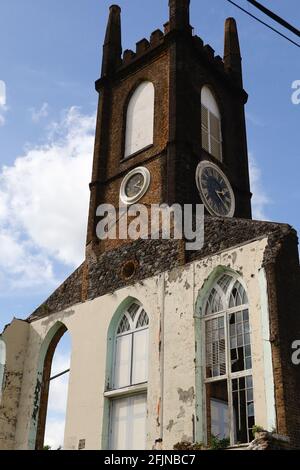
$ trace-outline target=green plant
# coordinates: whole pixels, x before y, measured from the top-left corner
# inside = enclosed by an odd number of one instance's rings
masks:
[[[220,439],[219,437],[212,435],[211,440],[211,445],[210,449],[213,450],[220,450],[228,448],[230,444],[230,439],[228,438],[224,438]]]
[[[256,434],[262,432],[265,430],[260,426],[258,425],[255,425],[252,428],[252,432],[254,436]]]
[[[47,445],[44,445],[43,450],[49,450],[47,451],[51,450],[51,446]]]
[[[177,443],[174,447],[174,450],[195,451],[200,450],[205,450],[205,447],[203,443],[193,443],[185,441]]]

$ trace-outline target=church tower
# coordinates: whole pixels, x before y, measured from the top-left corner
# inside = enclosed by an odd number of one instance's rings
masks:
[[[235,19],[226,19],[225,30],[224,59],[215,55],[213,49],[194,34],[190,22],[190,0],[169,0],[170,17],[164,32],[157,30],[152,33],[150,40],[142,39],[137,43],[135,51],[126,50],[122,58],[121,29],[121,12],[119,7],[111,6],[104,45],[101,77],[95,84],[100,97],[99,102],[91,193],[91,199],[87,243],[96,243],[97,207],[102,203],[108,203],[118,206],[120,198],[125,198],[127,175],[134,175],[135,168],[143,168],[148,178],[137,172],[135,178],[148,183],[139,197],[133,197],[134,202],[149,204],[197,204],[204,203],[208,214],[241,218],[251,218],[251,201],[244,106],[247,101],[247,95],[243,88],[240,48]],[[215,172],[216,167],[226,176],[226,184],[221,176]],[[203,168],[199,169],[199,162],[205,162]],[[228,188],[227,196],[222,195]]]
[[[164,28],[137,42],[135,50],[122,51],[120,6],[111,5],[104,43],[101,76],[95,84],[99,95],[85,261],[26,321],[13,320],[0,337],[0,449],[41,449],[46,442],[44,436],[50,383],[58,377],[50,377],[54,351],[62,335],[68,331],[73,341],[64,440],[64,449],[102,449],[121,450],[191,448],[198,442],[209,448],[218,439],[231,448],[248,448],[254,437],[254,425],[264,428],[265,447],[300,448],[300,410],[297,399],[300,391],[299,341],[300,335],[300,276],[297,234],[290,225],[252,220],[245,115],[244,109],[248,96],[243,88],[242,63],[236,21],[229,17],[225,23],[224,57],[216,56],[213,49],[194,33],[190,19],[190,0],[169,0],[169,19]],[[204,243],[200,249],[188,250],[184,239],[138,237],[134,239],[99,239],[98,228],[103,216],[98,210],[104,203],[113,208],[128,208],[137,203],[149,208],[152,204],[205,206]],[[121,214],[111,229],[121,225]]]

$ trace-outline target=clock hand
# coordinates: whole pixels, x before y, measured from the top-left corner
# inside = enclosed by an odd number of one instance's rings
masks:
[[[223,196],[225,195],[224,191],[216,191],[218,190],[215,191],[220,200],[225,208],[227,209],[227,207],[224,201],[221,197],[220,195],[224,195]]]

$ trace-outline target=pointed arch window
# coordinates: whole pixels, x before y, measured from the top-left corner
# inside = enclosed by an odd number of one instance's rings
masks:
[[[114,346],[114,362],[112,372],[112,389],[104,394],[110,401],[110,418],[109,445],[110,449],[119,450],[143,450],[146,446],[147,395],[148,369],[148,349],[149,317],[142,305],[137,302],[133,302],[123,314],[119,321],[115,331]]]
[[[203,327],[205,338],[205,377],[207,404],[207,417],[208,439],[215,436],[221,439],[228,438],[232,444],[249,442],[252,438],[252,428],[255,423],[253,391],[251,336],[248,297],[241,280],[225,273],[217,281],[211,289],[204,304],[203,315]]]
[[[201,93],[201,115],[202,137],[202,148],[204,149],[214,157],[220,161],[222,161],[222,142],[221,119],[221,114],[216,100],[212,92],[208,86],[203,86]]]
[[[147,382],[148,374],[148,331],[149,319],[147,314],[143,308],[134,302],[123,315],[120,321],[117,331],[115,347],[115,358],[113,378],[113,388],[118,389]]]
[[[155,92],[153,82],[145,81],[140,84],[132,95],[127,108],[126,119],[125,142],[125,148],[124,157],[126,158],[144,149],[153,144],[154,136],[154,106]]]

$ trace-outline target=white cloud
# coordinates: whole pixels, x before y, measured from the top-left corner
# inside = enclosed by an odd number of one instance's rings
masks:
[[[41,121],[44,118],[48,117],[49,113],[49,104],[45,102],[41,107],[40,109],[31,108],[30,110],[31,114],[32,121],[35,123],[37,123]]]
[[[50,383],[47,416],[45,435],[45,444],[50,445],[52,449],[56,449],[60,446],[63,446],[67,402],[69,378],[69,373],[64,375],[51,381]],[[51,375],[52,377],[70,368],[70,346],[61,346],[60,342],[57,348],[61,348],[61,350],[56,349],[51,370]]]
[[[48,139],[44,145],[28,147],[22,156],[18,157],[12,166],[3,167],[0,174],[0,277],[6,281],[0,290],[14,289],[18,287],[42,286],[57,283],[54,274],[55,262],[60,262],[69,267],[75,267],[83,261],[88,209],[89,193],[88,185],[90,178],[92,162],[95,121],[95,116],[88,116],[81,114],[78,108],[73,107],[64,113],[60,121],[51,125]]]
[[[65,352],[60,352],[56,349],[55,354],[53,360],[51,371],[51,376],[54,376],[70,368],[70,347],[67,347]]]
[[[51,381],[49,397],[48,406],[48,413],[54,413],[65,414],[67,403],[68,386],[69,378],[69,373],[61,377],[55,379]],[[64,370],[62,369],[59,371],[61,372]]]
[[[268,206],[271,202],[263,186],[261,169],[259,167],[254,157],[251,154],[249,160],[251,189],[253,194],[252,202],[253,216],[254,219],[267,220],[268,218],[266,211],[266,206]]]
[[[56,450],[60,447],[63,447],[64,438],[65,420],[62,418],[57,417],[59,418],[51,418],[47,421],[47,425],[45,433],[45,441],[44,439],[45,445],[51,446],[51,450]]]
[[[6,85],[4,81],[0,80],[0,127],[4,125],[5,123],[5,119],[4,115],[7,110],[6,101]]]

